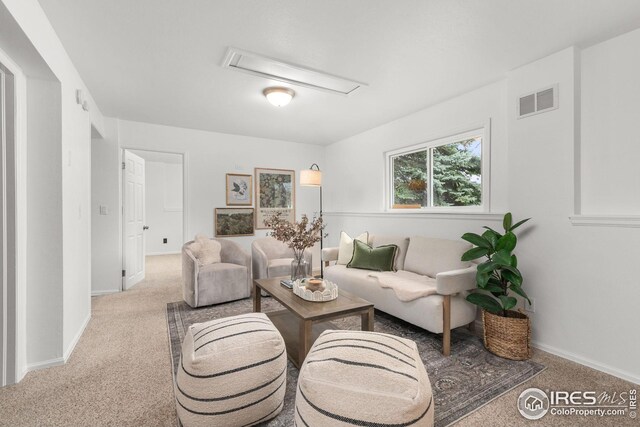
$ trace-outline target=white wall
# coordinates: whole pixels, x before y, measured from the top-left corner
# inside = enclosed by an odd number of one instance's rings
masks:
[[[120,230],[119,226],[120,212],[120,183],[119,176],[121,172],[119,151],[117,135],[117,123],[112,120],[105,120],[105,138],[92,140],[91,165],[91,185],[92,191],[91,216],[91,240],[92,246],[91,259],[91,291],[93,295],[98,295],[117,292],[121,290],[122,280],[121,271],[122,267],[120,245]],[[107,207],[106,215],[100,213],[100,205]]]
[[[63,256],[61,244],[63,237],[62,223],[63,219],[62,190],[62,164],[60,144],[61,131],[60,108],[60,83],[53,81],[29,79],[27,83],[27,132],[29,140],[27,146],[27,276],[26,323],[27,343],[26,362],[30,365],[56,360],[62,356],[64,323],[63,322],[64,295],[63,282]]]
[[[491,178],[492,188],[490,201],[491,211],[500,213],[505,212],[507,205],[507,184],[506,81],[495,83],[336,143],[330,145],[326,148],[325,187],[325,207],[328,234],[327,246],[338,244],[340,230],[357,233],[366,229],[373,233],[390,233],[408,235],[429,235],[447,238],[458,238],[470,228],[478,228],[488,222],[495,222],[497,215],[422,215],[384,212],[384,152],[449,135],[477,126],[482,126],[491,119]]]
[[[39,162],[27,156],[28,175],[41,180],[29,183],[27,211],[27,234],[30,240],[38,236],[38,231],[44,231],[43,235],[60,233],[57,238],[41,240],[39,251],[47,253],[48,260],[28,258],[26,279],[28,288],[27,293],[26,318],[27,328],[26,360],[31,368],[64,362],[71,352],[90,316],[90,216],[90,158],[91,124],[101,133],[103,126],[101,114],[43,11],[36,0],[2,0],[3,5],[20,27],[9,40],[9,45],[22,36],[29,40],[28,48],[37,52],[36,60],[44,62],[58,81],[58,96],[46,89],[47,98],[39,100],[32,90],[27,101],[30,116],[36,107],[28,104],[45,104],[50,101],[56,103],[58,113],[52,116],[59,124],[59,135],[51,134],[47,135],[49,145],[42,152],[52,151],[47,164],[38,172]],[[61,194],[60,222],[56,223],[58,206],[51,204],[44,206],[42,202],[29,203],[38,193],[32,193],[31,184],[46,188],[55,196]],[[32,134],[44,135],[50,127],[47,121],[30,120],[26,143],[31,154],[41,157],[42,153],[34,153],[38,146],[31,147]],[[33,57],[27,58],[20,57],[15,59],[27,75],[27,88],[38,88],[41,75],[29,75],[28,69],[33,68]],[[91,112],[85,112],[75,101],[76,89],[83,89]],[[28,296],[41,295],[34,300],[53,294],[52,303],[34,307]],[[50,209],[52,217],[46,216]],[[62,305],[54,303],[59,299]],[[62,318],[61,322],[51,321]]]
[[[213,236],[214,208],[226,207],[225,190],[225,173],[253,174],[255,167],[290,169],[296,170],[296,214],[298,218],[304,213],[311,216],[319,210],[319,194],[317,189],[300,187],[298,182],[300,169],[308,169],[313,162],[324,168],[324,150],[321,146],[210,132],[127,121],[106,118],[107,128],[107,140],[117,139],[119,146],[103,147],[111,153],[103,156],[94,156],[93,167],[108,172],[109,187],[113,188],[112,180],[120,179],[120,170],[111,170],[110,164],[122,148],[180,153],[184,155],[186,164],[184,172],[187,204],[185,204],[183,213],[186,217],[186,234],[183,239],[191,240],[198,232]],[[121,256],[121,243],[110,242],[101,245],[100,256],[94,257],[94,269],[108,272],[109,277],[120,274]],[[249,252],[253,239],[265,236],[268,230],[256,230],[255,236],[229,238]],[[120,233],[118,218],[112,216],[99,234]],[[94,200],[112,200],[112,195],[105,186],[94,186]],[[319,269],[319,251],[317,246],[314,250],[314,263]],[[108,289],[110,285],[94,283],[93,290]]]
[[[634,339],[640,290],[635,264],[640,257],[640,228],[575,227],[568,218],[574,214],[575,189],[582,187],[585,209],[594,212],[637,213],[638,167],[616,171],[638,157],[637,135],[632,132],[633,120],[640,116],[640,106],[632,100],[639,90],[633,71],[638,65],[640,38],[636,32],[585,50],[581,84],[580,53],[573,47],[512,71],[504,80],[331,145],[326,150],[326,207],[330,244],[336,244],[340,229],[356,234],[364,230],[376,233],[458,238],[464,231],[481,231],[481,225],[498,225],[499,215],[460,215],[383,213],[383,152],[427,140],[486,117],[492,117],[492,185],[491,204],[493,213],[512,211],[516,219],[532,217],[531,224],[521,236],[517,251],[525,280],[525,289],[536,302],[536,312],[532,314],[533,342],[540,348],[638,383],[640,379],[640,342]],[[515,117],[517,96],[559,83],[559,109],[519,120]],[[574,182],[576,163],[583,142],[582,182]],[[613,101],[598,84],[615,80]],[[616,209],[605,210],[605,203],[611,203]],[[598,195],[603,191],[610,192],[606,197]],[[623,105],[614,106],[620,97]],[[580,98],[580,84],[585,88]],[[614,177],[603,184],[604,177]],[[621,186],[611,192],[611,185]]]
[[[145,255],[153,255],[175,253],[179,253],[184,242],[183,235],[183,214],[182,210],[183,198],[183,178],[182,157],[177,155],[180,159],[180,163],[172,163],[149,161],[145,161],[145,183],[146,187],[145,198],[145,221],[149,228],[146,232],[145,239]],[[163,238],[167,238],[167,243],[163,244]]]
[[[640,156],[640,133],[638,129],[640,86],[637,81],[640,64],[640,30],[636,30],[588,48],[582,51],[582,123],[581,153],[582,187],[582,214],[636,215],[640,214],[640,198],[635,196],[640,188],[640,168],[637,163]]]
[[[577,113],[580,109],[575,104],[574,83],[580,74],[575,49],[568,49],[509,73],[509,106],[515,112],[516,96],[559,82],[559,109],[518,121],[513,113],[509,120],[510,164],[514,165],[509,174],[509,207],[519,216],[532,216],[534,227],[526,238],[522,239],[519,255],[528,294],[536,299],[536,312],[533,316],[533,340],[539,347],[640,383],[640,344],[638,340],[626,338],[637,335],[637,303],[640,299],[636,264],[640,256],[640,228],[627,228],[574,227],[568,219],[573,213],[574,184],[573,179]],[[606,155],[622,161],[630,154],[616,148],[615,140],[608,140]],[[582,117],[583,128],[592,129],[600,125],[600,119],[588,113]],[[615,161],[602,164],[605,174],[615,174],[619,163]],[[582,97],[582,110],[593,111],[591,95]],[[629,88],[637,84],[635,76],[619,74]],[[591,182],[592,169],[582,168],[583,183]],[[608,54],[617,53],[615,45]]]
[[[213,233],[213,216],[215,207],[225,207],[225,173],[236,173],[253,174],[255,167],[290,169],[296,170],[296,214],[298,218],[303,212],[311,215],[318,210],[318,193],[316,189],[308,188],[300,188],[298,181],[298,170],[309,167],[313,163],[323,164],[323,148],[319,146],[194,130],[119,120],[119,139],[121,147],[137,149],[184,153],[187,160],[186,172],[187,204],[184,209],[187,220],[187,232],[184,240],[190,240],[200,231],[212,237]],[[236,237],[232,238],[248,251],[254,237]],[[267,230],[256,230],[256,236],[264,236]]]

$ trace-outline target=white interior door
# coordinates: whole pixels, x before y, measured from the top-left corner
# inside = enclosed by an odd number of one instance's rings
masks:
[[[140,157],[124,149],[123,162],[123,230],[124,234],[123,239],[124,278],[123,283],[125,291],[145,278],[145,245],[144,232],[146,228],[145,221],[145,161]]]

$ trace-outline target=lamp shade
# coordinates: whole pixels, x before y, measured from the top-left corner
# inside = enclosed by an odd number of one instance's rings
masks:
[[[318,170],[305,169],[300,171],[300,185],[305,186],[320,187],[322,184],[322,172]]]

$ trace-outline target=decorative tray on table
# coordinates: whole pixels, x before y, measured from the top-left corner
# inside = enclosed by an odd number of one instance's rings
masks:
[[[338,286],[334,283],[328,280],[303,278],[305,279],[299,279],[293,282],[293,293],[306,300],[316,302],[324,302],[333,300],[338,297]]]

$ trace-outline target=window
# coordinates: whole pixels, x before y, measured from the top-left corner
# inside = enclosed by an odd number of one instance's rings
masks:
[[[427,209],[431,208],[468,209],[483,207],[483,175],[484,177],[483,151],[487,151],[483,128],[471,131],[386,153],[387,167],[388,209]]]

